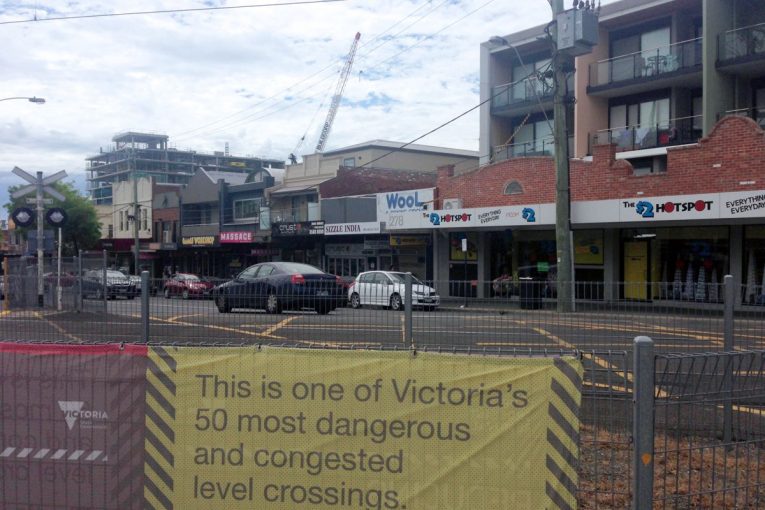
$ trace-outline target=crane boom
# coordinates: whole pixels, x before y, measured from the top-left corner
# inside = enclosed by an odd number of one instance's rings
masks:
[[[344,89],[348,79],[354,59],[356,51],[361,34],[357,32],[340,75],[336,89],[316,147],[316,152],[319,153],[323,152],[327,140],[343,94]]]

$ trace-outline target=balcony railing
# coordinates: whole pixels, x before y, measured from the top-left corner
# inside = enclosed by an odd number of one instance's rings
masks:
[[[532,101],[552,98],[553,94],[553,84],[552,79],[540,79],[535,74],[527,78],[514,83],[505,84],[494,87],[492,93],[492,108],[498,108],[528,101]]]
[[[717,115],[717,120],[719,120],[726,116],[742,116],[751,118],[763,129],[765,129],[765,108],[742,108],[744,109],[727,110],[729,111],[722,112]]]
[[[514,158],[538,156],[553,156],[555,151],[554,137],[548,137],[527,142],[523,142],[511,144],[499,145],[494,147],[494,161],[502,161]]]
[[[758,55],[765,56],[765,23],[728,31],[722,34],[718,38],[718,60],[722,62],[729,60]]]
[[[615,128],[597,131],[591,135],[591,146],[607,144],[615,144],[618,151],[628,151],[678,145],[697,142],[702,134],[702,116],[695,116],[671,119],[667,122]]]
[[[597,62],[590,64],[589,73],[589,86],[596,87],[626,81],[663,75],[685,69],[701,66],[702,58],[702,38],[694,39],[650,50],[646,50]]]

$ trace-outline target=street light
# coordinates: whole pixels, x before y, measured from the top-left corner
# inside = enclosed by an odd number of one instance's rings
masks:
[[[12,97],[4,98],[0,99],[0,101],[15,100],[22,100],[26,99],[30,102],[38,104],[43,104],[47,101],[43,98],[37,97],[29,97],[21,96],[19,97]]]

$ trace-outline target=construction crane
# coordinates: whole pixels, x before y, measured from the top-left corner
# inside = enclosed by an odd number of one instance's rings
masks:
[[[349,76],[361,34],[357,33],[352,44],[344,66],[341,72],[335,92],[315,150],[319,153],[323,152],[327,140],[342,97],[343,92]]]

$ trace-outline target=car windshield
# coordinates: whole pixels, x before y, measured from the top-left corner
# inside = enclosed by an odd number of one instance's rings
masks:
[[[315,267],[306,264],[296,263],[283,263],[278,266],[289,274],[323,274],[323,271]]]
[[[126,277],[124,274],[118,271],[113,271],[109,270],[111,271],[107,271],[107,278],[117,278],[121,279]]]
[[[399,283],[406,284],[406,273],[386,273],[389,277],[393,279],[394,283]],[[424,285],[418,278],[413,275],[412,280],[413,284]]]
[[[182,275],[181,280],[190,281],[200,281],[200,279],[198,276],[194,275]]]

